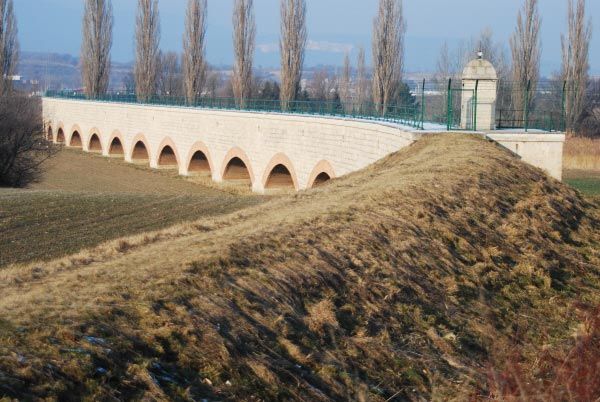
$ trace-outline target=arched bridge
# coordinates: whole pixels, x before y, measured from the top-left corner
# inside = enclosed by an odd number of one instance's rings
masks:
[[[178,169],[180,175],[210,174],[215,182],[231,180],[247,182],[256,193],[272,187],[289,187],[298,190],[307,189],[331,179],[358,170],[415,141],[417,134],[400,130],[394,126],[374,122],[268,113],[211,110],[195,108],[110,103],[79,100],[43,98],[43,107],[48,136],[53,141],[108,156],[122,157],[130,163],[145,163],[153,168]]]
[[[181,175],[209,174],[215,182],[229,181],[244,182],[260,194],[271,187],[286,187],[297,190],[309,189],[326,181],[358,170],[416,141],[423,133],[395,124],[356,119],[330,118],[316,116],[147,105],[131,103],[116,103],[44,97],[43,112],[48,136],[52,141],[113,157],[122,157],[128,162],[148,165],[157,169],[177,169]],[[501,144],[531,164],[546,170],[551,176],[561,179],[564,134],[503,132],[478,133]]]

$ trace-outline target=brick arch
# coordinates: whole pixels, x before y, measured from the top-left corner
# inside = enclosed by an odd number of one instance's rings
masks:
[[[67,138],[65,142],[68,146],[72,146],[71,141],[72,143],[73,138],[73,134],[74,135],[76,131],[78,135],[81,143],[81,147],[83,147],[83,142],[82,131],[80,127],[76,124],[71,128],[70,133],[67,141]]]
[[[138,142],[142,142],[146,149],[146,151],[148,155],[148,160],[149,164],[152,159],[152,157],[151,150],[149,146],[149,142],[144,134],[140,133],[135,136],[131,143],[131,145],[129,151],[130,160],[134,160],[133,155],[134,157],[135,146]]]
[[[299,189],[297,175],[292,162],[284,153],[279,153],[272,157],[272,158],[267,165],[263,175],[262,184],[263,182],[263,188],[266,188],[270,176],[272,171],[275,167],[279,165],[283,165],[287,169],[291,176],[294,188],[297,192]]]
[[[165,137],[162,141],[157,150],[155,154],[155,166],[160,167],[159,162],[163,151],[165,147],[169,147],[173,150],[175,157],[175,162],[178,169],[181,161],[178,150],[173,140],[169,137]]]
[[[332,179],[336,178],[335,172],[333,168],[329,162],[325,160],[321,160],[323,161],[318,162],[309,177],[308,184],[309,189],[313,187],[317,178],[321,173],[325,173]]]
[[[254,173],[250,161],[247,155],[242,149],[238,147],[234,147],[227,153],[225,157],[221,168],[221,172],[220,179],[223,180],[225,175],[226,169],[231,160],[237,157],[245,164],[249,174],[251,183],[253,186],[255,179]]]
[[[210,172],[212,173],[214,170],[214,165],[209,151],[207,146],[202,141],[198,141],[192,145],[185,161],[186,165],[185,167],[189,174],[189,169],[192,159],[196,152],[200,151],[204,154],[208,162]]]
[[[127,155],[126,146],[123,136],[120,132],[119,130],[114,130],[111,134],[108,141],[105,145],[106,153],[106,155],[110,156],[111,147],[113,142],[115,138],[119,140],[121,144],[123,150],[123,154],[124,158]]]

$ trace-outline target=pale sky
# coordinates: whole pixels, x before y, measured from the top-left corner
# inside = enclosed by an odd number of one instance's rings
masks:
[[[498,41],[505,43],[508,51],[508,39],[514,28],[517,11],[523,0],[404,0],[407,23],[406,71],[433,71],[440,46],[447,40],[451,46],[476,34],[488,26],[492,29]],[[372,23],[377,7],[377,0],[307,0],[309,42],[306,65],[341,64],[345,51],[350,50],[354,55],[358,46],[365,46],[369,56]],[[19,26],[19,37],[23,51],[44,51],[79,55],[83,0],[14,0]],[[558,70],[560,63],[560,34],[566,30],[566,0],[540,0],[540,11],[542,15],[542,73],[548,74]],[[232,28],[231,17],[232,0],[209,0],[209,17],[207,39],[208,61],[214,64],[232,64],[231,32]],[[279,0],[254,0],[257,23],[257,39],[256,66],[278,66]],[[115,61],[131,61],[133,57],[136,0],[113,0],[115,26],[112,56]],[[181,51],[184,17],[187,0],[159,0],[162,29],[161,46],[163,50]],[[594,32],[590,58],[592,74],[600,74],[600,33]],[[588,14],[594,26],[600,25],[600,0],[588,0]]]

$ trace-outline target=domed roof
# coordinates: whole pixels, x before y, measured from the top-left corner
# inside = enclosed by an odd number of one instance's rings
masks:
[[[480,58],[471,61],[468,63],[463,71],[463,79],[480,80],[497,80],[498,76],[496,70],[492,64],[492,63],[484,59]]]

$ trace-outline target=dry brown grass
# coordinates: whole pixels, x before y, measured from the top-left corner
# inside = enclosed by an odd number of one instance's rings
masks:
[[[488,394],[486,364],[492,351],[504,345],[518,345],[526,359],[534,359],[540,348],[568,338],[579,322],[573,312],[573,301],[600,304],[600,223],[597,209],[569,188],[517,160],[493,144],[471,136],[447,135],[428,137],[365,170],[333,182],[326,187],[285,197],[223,217],[207,218],[159,232],[112,242],[56,262],[8,268],[0,273],[0,393],[14,398],[176,400],[404,400],[482,398]]]
[[[600,171],[600,139],[581,138],[575,137],[571,137],[566,140],[564,151],[564,168],[568,170],[591,170]]]

